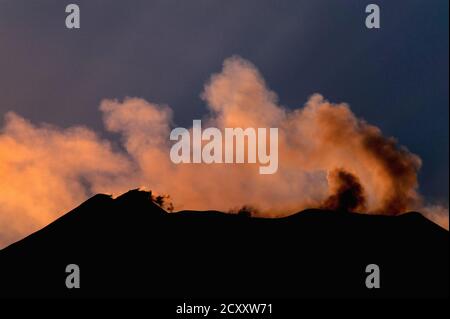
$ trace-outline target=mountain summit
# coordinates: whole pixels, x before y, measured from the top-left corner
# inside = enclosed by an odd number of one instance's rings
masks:
[[[255,298],[286,297],[448,297],[448,232],[429,221],[417,212],[397,216],[376,216],[311,209],[283,218],[271,219],[251,217],[245,214],[229,214],[213,211],[206,212],[186,211],[168,213],[153,201],[151,193],[133,190],[115,199],[107,195],[96,195],[41,230],[0,251],[0,297],[193,297],[251,297]],[[77,264],[80,270],[80,289],[68,289],[65,284],[68,264]],[[380,289],[366,288],[366,266],[376,264],[380,269]]]

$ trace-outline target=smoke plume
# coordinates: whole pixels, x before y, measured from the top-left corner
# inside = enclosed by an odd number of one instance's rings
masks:
[[[225,61],[221,72],[212,76],[201,94],[209,113],[201,120],[204,127],[213,126],[222,130],[227,127],[279,128],[279,165],[277,173],[272,175],[259,175],[258,164],[173,164],[169,157],[170,146],[169,135],[174,125],[170,107],[151,103],[139,98],[128,98],[123,101],[103,100],[100,106],[106,130],[115,133],[121,140],[123,148],[114,148],[111,143],[86,127],[59,128],[45,124],[36,125],[13,113],[7,113],[0,137],[0,245],[6,245],[47,224],[95,193],[119,194],[133,188],[142,186],[164,194],[170,194],[176,210],[187,209],[215,209],[227,211],[234,207],[254,207],[259,215],[271,217],[287,215],[305,208],[326,206],[335,209],[395,215],[412,209],[425,211],[418,189],[417,174],[421,164],[420,158],[401,146],[392,138],[384,137],[379,129],[356,117],[345,103],[333,104],[318,94],[312,95],[304,106],[288,110],[279,105],[276,94],[268,89],[262,76],[250,62],[238,57],[232,57]],[[448,211],[441,207],[427,207],[427,216],[444,224],[448,217]]]
[[[365,211],[365,202],[364,191],[357,177],[346,171],[337,169],[330,172],[329,180],[330,190],[334,193],[327,198],[321,208],[337,211],[346,212]]]

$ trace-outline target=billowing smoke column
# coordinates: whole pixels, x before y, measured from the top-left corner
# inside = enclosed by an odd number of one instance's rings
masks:
[[[330,180],[330,188],[334,193],[326,199],[321,208],[343,212],[365,211],[365,203],[364,190],[356,176],[352,175],[352,174],[340,169],[337,169],[330,172],[329,178]]]
[[[395,214],[418,208],[448,227],[448,209],[437,206],[423,207],[418,192],[417,173],[422,163],[418,157],[396,143],[394,139],[384,137],[379,129],[354,116],[347,104],[332,104],[316,93],[300,108],[288,110],[277,104],[276,94],[268,89],[262,77],[252,64],[238,57],[225,60],[222,72],[212,76],[201,95],[208,107],[208,115],[201,120],[204,127],[213,126],[220,129],[237,127],[246,128],[275,127],[279,129],[279,167],[275,175],[262,175],[258,173],[258,164],[173,164],[169,157],[170,147],[169,134],[173,127],[172,112],[169,107],[153,104],[139,98],[128,98],[123,101],[105,100],[100,105],[106,129],[120,136],[125,151],[115,151],[109,141],[104,140],[88,128],[78,127],[62,129],[47,125],[35,126],[14,113],[7,114],[0,136],[0,245],[5,245],[47,224],[91,195],[98,192],[119,194],[132,188],[143,186],[164,194],[170,194],[176,209],[212,209],[227,210],[237,207],[255,207],[260,215],[271,217],[286,215],[310,207],[329,207],[337,210],[362,211],[370,213]]]

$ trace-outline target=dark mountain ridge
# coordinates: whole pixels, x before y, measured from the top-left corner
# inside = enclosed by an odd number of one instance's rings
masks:
[[[107,195],[97,195],[42,229],[0,251],[0,297],[91,297],[212,298],[335,297],[448,297],[448,232],[415,212],[397,216],[377,216],[312,209],[283,218],[271,219],[250,217],[244,214],[228,214],[215,211],[205,212],[183,211],[169,214],[152,201],[149,193],[135,190],[114,199]],[[80,268],[81,289],[68,289],[64,283],[67,275],[65,271],[67,264],[77,264]],[[368,289],[365,284],[366,268],[370,263],[380,266],[381,289]]]

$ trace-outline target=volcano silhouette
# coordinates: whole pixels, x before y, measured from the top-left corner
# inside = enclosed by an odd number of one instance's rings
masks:
[[[426,219],[420,213],[409,213],[398,216],[380,216],[345,213],[323,210],[308,210],[283,218],[271,219],[251,217],[245,214],[228,214],[215,211],[202,212],[192,211],[168,213],[152,201],[150,193],[134,190],[114,199],[107,195],[97,195],[39,231],[0,251],[0,297],[94,297],[211,298],[336,297],[448,297],[448,232]],[[65,271],[68,264],[77,264],[80,268],[80,289],[68,289],[64,283],[68,275]],[[365,271],[368,264],[377,264],[380,268],[380,289],[367,289],[365,282],[368,275]]]

